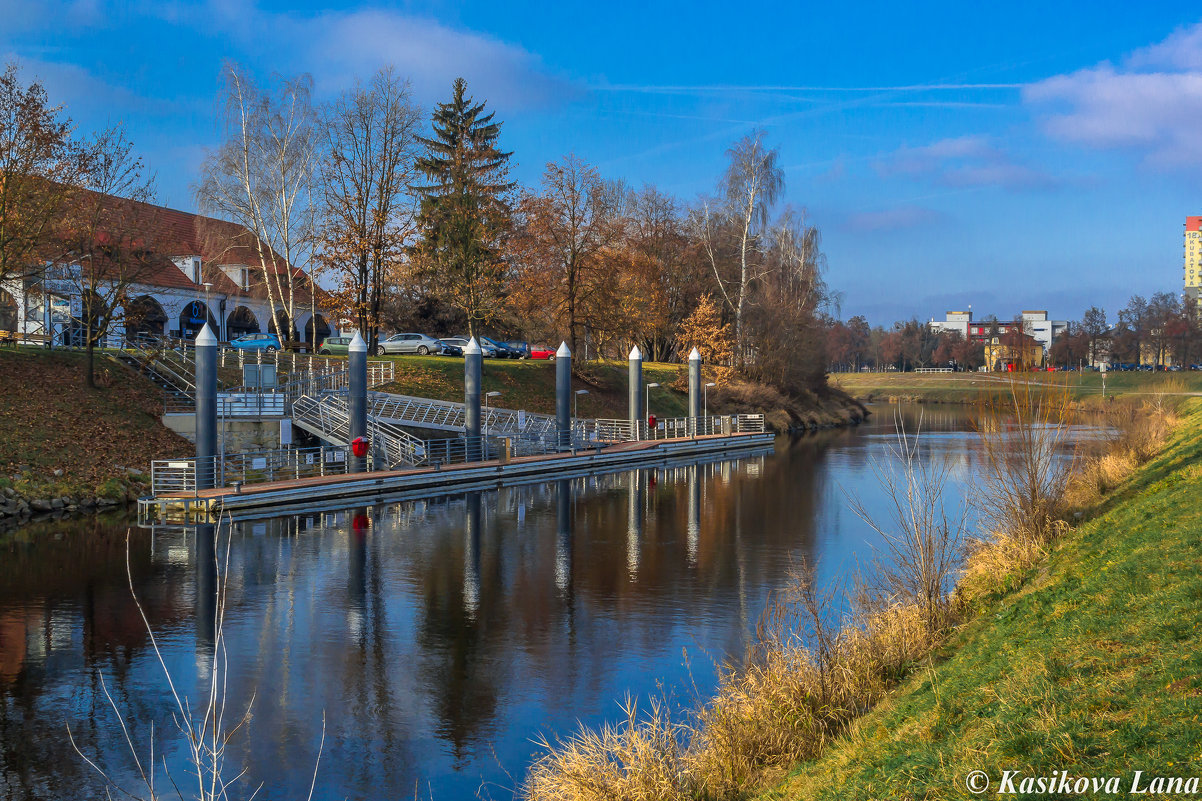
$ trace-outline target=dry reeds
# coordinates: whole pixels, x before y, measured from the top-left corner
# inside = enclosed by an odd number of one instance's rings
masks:
[[[687,727],[673,722],[663,703],[652,701],[646,714],[640,715],[636,701],[628,698],[622,706],[624,717],[621,722],[594,730],[583,728],[576,734],[552,744],[544,738],[538,742],[547,751],[530,768],[523,790],[525,797],[542,801],[668,801],[691,798],[688,776],[684,766],[682,741],[688,732]]]

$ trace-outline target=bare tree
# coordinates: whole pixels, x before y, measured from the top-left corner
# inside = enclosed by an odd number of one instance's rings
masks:
[[[946,462],[933,463],[920,454],[920,430],[911,435],[907,433],[899,414],[896,419],[896,439],[886,462],[874,462],[873,469],[885,493],[887,512],[884,517],[874,514],[857,496],[850,499],[852,511],[879,534],[884,545],[884,556],[874,567],[879,585],[873,594],[918,605],[930,630],[939,631],[947,615],[952,572],[959,566],[966,532],[967,511],[965,507],[949,514],[943,498],[950,468]]]
[[[129,288],[147,280],[164,259],[155,253],[157,207],[150,205],[154,200],[154,182],[120,126],[98,134],[86,145],[87,168],[80,187],[72,192],[57,226],[55,266],[48,268],[51,276],[71,286],[81,305],[80,326],[87,354],[86,385],[95,387],[95,348],[117,324],[124,322]]]
[[[736,354],[736,365],[742,366],[746,349],[744,321],[752,286],[765,270],[762,258],[762,235],[767,227],[771,210],[784,188],[784,174],[778,163],[778,150],[765,147],[763,131],[755,131],[732,145],[727,152],[730,163],[720,185],[722,200],[720,209],[715,213],[708,202],[704,203],[697,222],[701,239],[723,299],[734,315]],[[734,240],[734,265],[725,264],[715,240],[724,225],[729,227]]]
[[[337,273],[345,301],[372,349],[378,342],[381,307],[388,277],[398,268],[415,229],[416,200],[409,189],[417,174],[415,165],[419,152],[418,128],[423,114],[412,98],[408,82],[399,78],[392,67],[382,68],[367,84],[358,84],[343,94],[326,112],[322,132],[325,147],[320,170],[323,213],[319,261]]]
[[[84,168],[83,151],[72,139],[72,121],[62,116],[62,106],[51,106],[41,83],[35,80],[27,86],[21,85],[16,64],[10,62],[0,76],[0,280],[30,277],[38,272],[49,254],[52,230]]]
[[[315,288],[305,275],[313,252],[316,222],[313,198],[317,163],[315,113],[311,103],[311,76],[281,80],[273,93],[260,89],[246,73],[233,64],[225,66],[224,144],[205,160],[197,196],[203,212],[240,224],[248,234],[232,246],[248,247],[255,254],[272,313],[272,321],[282,341],[290,337],[297,315],[297,287]]]

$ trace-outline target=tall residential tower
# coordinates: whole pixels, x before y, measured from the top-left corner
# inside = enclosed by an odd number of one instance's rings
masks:
[[[1185,225],[1184,242],[1184,260],[1183,281],[1185,294],[1196,299],[1202,294],[1202,216],[1187,216]]]

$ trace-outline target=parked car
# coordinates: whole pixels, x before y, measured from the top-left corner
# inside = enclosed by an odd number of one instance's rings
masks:
[[[265,333],[254,333],[244,335],[235,339],[230,342],[230,347],[243,350],[263,350],[269,352],[277,351],[282,349],[279,338],[275,334]]]
[[[554,360],[556,356],[556,351],[547,347],[539,346],[532,346],[529,350],[529,358],[536,360]]]
[[[454,339],[441,339],[440,341],[443,346],[443,356],[463,357],[463,347],[466,343],[462,346]]]
[[[333,336],[325,338],[319,349],[319,355],[346,355],[353,336]]]
[[[480,337],[479,341],[482,347],[486,344],[490,345],[494,349],[496,358],[519,359],[523,356],[521,353],[508,347],[505,345],[486,337]]]
[[[507,341],[500,343],[512,352],[516,352],[519,358],[531,358],[531,349],[528,343],[524,341]]]
[[[469,337],[452,337],[440,341],[459,347],[461,351],[459,355],[462,355],[462,349],[466,348],[469,343]],[[493,347],[477,341],[481,348],[483,357],[488,358],[492,358],[496,357],[496,352]]]
[[[439,354],[443,351],[442,343],[438,340],[423,334],[415,333],[399,333],[389,337],[377,345],[377,354],[416,354],[420,355]]]

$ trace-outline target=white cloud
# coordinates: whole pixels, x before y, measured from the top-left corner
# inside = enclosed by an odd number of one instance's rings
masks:
[[[1023,89],[1024,101],[1037,109],[1043,130],[1054,139],[1100,149],[1125,148],[1141,152],[1149,163],[1164,168],[1202,164],[1202,140],[1197,133],[1202,127],[1202,23],[1176,31],[1161,42],[1131,53],[1119,66],[1108,63],[1043,80]]]
[[[876,162],[875,167],[878,173],[887,177],[900,176],[923,180],[947,187],[968,188],[991,186],[1012,189],[1051,187],[1056,183],[1050,176],[1015,161],[1007,151],[995,144],[991,138],[979,134],[945,139],[921,147],[902,147]]]

